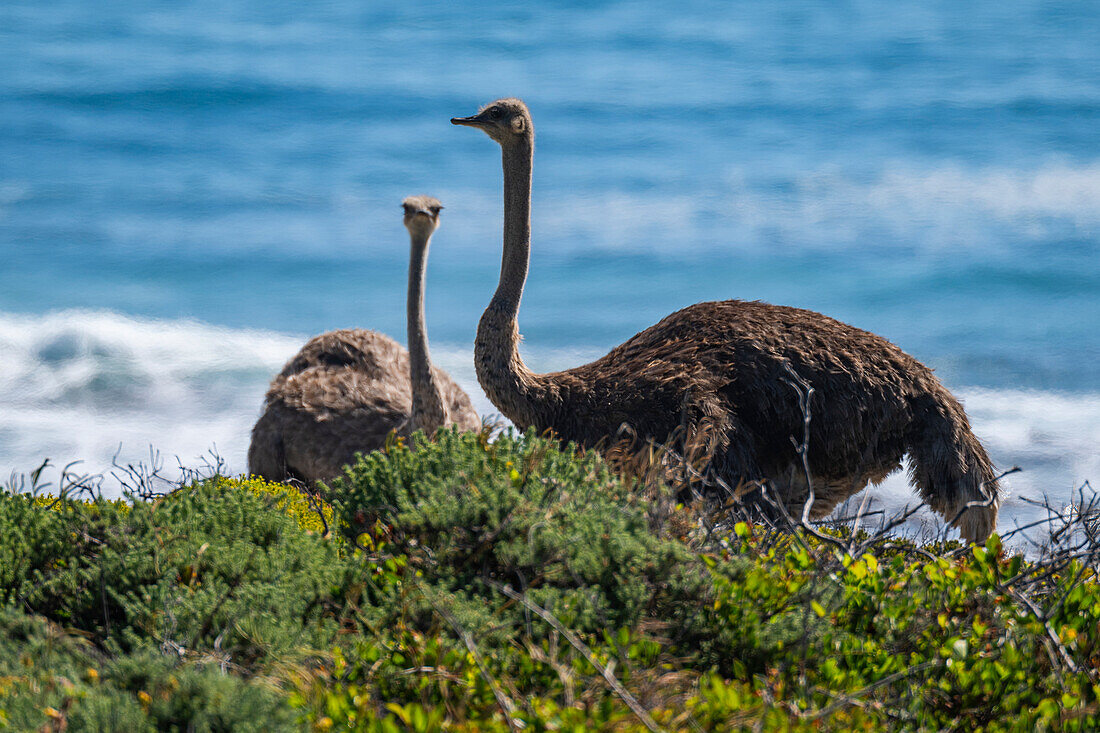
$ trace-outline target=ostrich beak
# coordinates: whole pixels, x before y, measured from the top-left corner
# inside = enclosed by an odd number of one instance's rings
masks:
[[[477,127],[485,127],[486,123],[484,119],[482,119],[480,114],[467,117],[459,117],[451,118],[451,123],[455,125],[459,125]]]

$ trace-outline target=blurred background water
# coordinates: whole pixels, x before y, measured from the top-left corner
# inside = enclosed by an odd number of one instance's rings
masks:
[[[0,17],[0,476],[79,458],[88,472],[148,456],[150,445],[190,466],[213,447],[239,472],[268,379],[308,336],[335,327],[372,327],[402,339],[407,240],[397,204],[408,193],[434,193],[447,206],[429,266],[428,317],[434,357],[463,383],[484,413],[495,412],[476,385],[470,357],[474,328],[498,276],[502,208],[499,149],[482,134],[447,124],[497,96],[521,95],[531,107],[537,131],[531,276],[520,317],[528,360],[538,369],[565,368],[594,357],[677,308],[705,299],[754,298],[817,310],[886,336],[931,366],[963,398],[978,432],[1001,467],[1018,464],[1002,526],[1028,514],[1022,496],[1066,497],[1100,467],[1100,4],[1070,1],[689,3],[675,2],[451,3],[129,2],[103,3],[6,1]],[[891,505],[910,497],[897,477],[878,492]]]

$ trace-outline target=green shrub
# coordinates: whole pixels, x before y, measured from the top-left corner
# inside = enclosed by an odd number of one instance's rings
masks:
[[[701,567],[683,546],[650,533],[644,504],[592,453],[576,456],[571,447],[560,451],[554,441],[532,435],[504,435],[491,444],[481,434],[440,431],[434,443],[415,436],[415,450],[399,441],[362,458],[331,486],[332,499],[346,524],[342,529],[350,540],[377,526],[390,554],[403,558],[432,602],[446,606],[464,628],[482,635],[521,621],[527,614],[504,599],[490,584],[494,582],[526,590],[533,601],[547,608],[572,627],[589,631],[633,625],[654,606],[654,591],[686,564]]]
[[[1006,554],[996,537],[983,547],[897,542],[857,547],[848,533],[779,532],[733,520],[716,525],[682,508],[651,512],[652,485],[641,491],[617,478],[600,459],[531,435],[478,436],[443,431],[432,444],[417,436],[412,449],[399,440],[359,460],[330,490],[331,505],[318,505],[292,488],[252,479],[216,478],[185,487],[158,501],[89,502],[0,495],[0,724],[14,730],[210,730],[291,729],[384,731],[643,730],[650,724],[668,730],[1093,730],[1100,726],[1100,590],[1096,575],[1099,552],[1081,530],[1065,550],[1032,562]]]
[[[83,637],[71,635],[45,620],[7,608],[0,608],[0,730],[52,730],[113,732],[168,731],[254,731],[294,729],[295,716],[284,695],[266,681],[225,674],[216,664],[191,662],[147,650],[115,660],[99,651]]]
[[[115,502],[65,502],[62,511],[28,510],[32,503],[24,497],[0,497],[0,512],[15,512],[36,531],[11,541],[28,560],[33,572],[7,581],[0,591],[47,618],[90,633],[102,644],[119,644],[125,649],[136,648],[145,640],[172,650],[214,652],[244,668],[262,665],[272,653],[282,658],[296,650],[330,646],[338,627],[332,608],[341,603],[350,568],[340,558],[339,544],[299,529],[299,519],[277,507],[282,497],[216,479],[183,488],[155,502],[139,502],[124,508]]]
[[[334,518],[333,508],[328,503],[318,499],[311,499],[294,487],[283,484],[271,482],[257,476],[234,478],[217,476],[210,480],[221,490],[244,490],[258,496],[269,496],[274,502],[274,508],[286,514],[296,521],[300,529],[304,531],[324,534],[332,530]]]
[[[32,590],[41,582],[43,574],[65,563],[68,558],[79,552],[80,538],[69,531],[70,523],[61,513],[48,511],[35,497],[24,494],[14,495],[0,492],[0,604],[14,603]]]

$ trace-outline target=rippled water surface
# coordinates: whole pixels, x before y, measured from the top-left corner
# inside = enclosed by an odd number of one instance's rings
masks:
[[[407,241],[397,203],[408,193],[432,192],[447,206],[432,252],[427,303],[434,355],[491,411],[473,379],[469,353],[476,321],[498,275],[501,218],[499,150],[484,135],[446,122],[500,95],[520,95],[530,104],[538,133],[534,188],[532,271],[521,316],[530,361],[542,368],[563,368],[597,355],[677,308],[703,299],[752,298],[811,308],[885,335],[933,367],[961,396],[998,464],[1026,468],[1013,479],[1008,522],[1022,495],[1064,495],[1100,470],[1100,7],[1091,2],[703,3],[414,4],[246,2],[236,0],[171,4],[8,1],[0,6],[0,472],[31,469],[46,456],[102,470],[115,454],[140,459],[152,444],[188,463],[215,444],[234,470],[243,470],[247,435],[269,377],[309,334],[355,324],[402,336]],[[892,480],[883,493],[900,502],[905,482]]]

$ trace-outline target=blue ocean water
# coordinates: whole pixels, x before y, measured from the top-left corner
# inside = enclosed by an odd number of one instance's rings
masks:
[[[531,275],[520,317],[529,359],[537,368],[564,368],[600,354],[678,307],[702,300],[738,297],[812,308],[886,336],[931,366],[961,397],[999,465],[1021,464],[1006,515],[1023,495],[1066,494],[1100,469],[1100,4],[1068,1],[698,3],[415,3],[196,1],[176,4],[7,1],[0,10],[0,475],[32,468],[47,456],[98,471],[156,447],[188,464],[214,445],[233,470],[243,470],[247,435],[269,377],[309,334],[360,325],[402,337],[407,240],[397,204],[408,193],[431,193],[446,205],[429,268],[428,319],[435,357],[464,383],[485,413],[494,410],[475,385],[469,356],[477,318],[493,290],[499,264],[501,209],[499,149],[482,134],[447,123],[500,95],[524,97],[537,128]],[[896,480],[884,493],[908,495]]]

